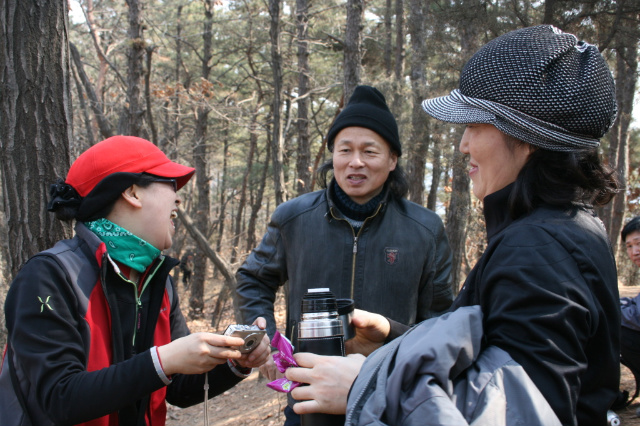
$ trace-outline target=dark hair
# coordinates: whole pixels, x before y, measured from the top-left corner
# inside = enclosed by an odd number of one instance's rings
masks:
[[[599,206],[607,204],[618,191],[618,183],[615,172],[608,166],[603,164],[596,148],[589,150],[564,152],[541,149],[535,149],[522,169],[519,173],[509,199],[510,212],[513,218],[529,213],[542,203],[557,206],[567,206],[575,202]]]
[[[623,228],[621,232],[621,237],[623,242],[626,242],[626,239],[628,235],[634,232],[639,231],[640,231],[640,216],[635,216],[637,217],[632,218]]]
[[[54,210],[56,219],[66,222],[70,222],[77,219],[78,214],[81,204],[77,204],[75,205],[61,205]],[[111,212],[119,196],[120,192],[118,192],[116,197],[110,200],[105,200],[106,204],[93,215],[94,220],[108,216]],[[152,184],[155,180],[153,175],[143,173],[136,176],[131,184],[125,187],[123,191],[130,186],[134,184],[144,188]],[[105,179],[109,179],[108,175]]]
[[[398,199],[404,198],[408,192],[409,187],[406,175],[398,161],[394,170],[390,172],[385,184],[389,186],[390,193]],[[327,188],[330,180],[329,178],[329,173],[333,171],[333,160],[330,159],[320,166],[316,172],[316,181],[321,188]]]

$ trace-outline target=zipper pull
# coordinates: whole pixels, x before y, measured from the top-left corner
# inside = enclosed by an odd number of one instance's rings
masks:
[[[353,252],[353,254],[356,254],[357,252],[357,243],[358,237],[354,237]]]

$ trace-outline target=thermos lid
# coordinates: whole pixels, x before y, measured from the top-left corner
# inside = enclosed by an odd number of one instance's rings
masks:
[[[335,296],[328,288],[316,288],[312,289],[308,289],[302,301],[302,313],[336,312],[338,308]]]
[[[338,314],[341,315],[349,314],[349,313],[353,312],[354,308],[354,300],[350,299],[337,299],[337,304]]]

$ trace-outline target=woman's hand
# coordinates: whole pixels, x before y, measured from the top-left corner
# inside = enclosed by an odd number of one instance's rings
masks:
[[[244,345],[244,340],[239,337],[226,336],[207,332],[198,332],[175,340],[168,344],[158,347],[158,352],[164,372],[168,376],[174,374],[200,374],[210,371],[218,365],[226,363],[228,359],[235,359],[241,366],[251,368],[258,367],[266,362],[270,354],[269,340],[266,334],[258,346],[251,353],[243,354],[235,348]],[[262,329],[266,328],[266,320],[260,316],[253,323]]]
[[[352,320],[352,325],[354,326],[356,333],[355,337],[345,342],[345,347],[347,354],[351,354],[358,353],[367,356],[377,349],[382,346],[390,331],[390,326],[389,322],[384,316],[355,308]]]
[[[296,387],[291,393],[294,398],[303,402],[294,403],[293,410],[299,414],[316,413],[339,414],[345,414],[346,410],[348,393],[366,358],[358,354],[345,357],[331,356],[323,356],[310,353],[299,353],[294,355],[296,361],[300,367],[291,367],[286,370],[285,375],[289,380],[306,383],[310,385]]]
[[[207,372],[221,364],[226,363],[227,359],[240,359],[242,355],[238,350],[232,348],[232,346],[241,346],[244,342],[242,338],[221,335],[205,332],[198,332],[175,340],[165,345],[158,347],[158,352],[164,372],[168,376],[179,373],[184,374],[199,374]]]

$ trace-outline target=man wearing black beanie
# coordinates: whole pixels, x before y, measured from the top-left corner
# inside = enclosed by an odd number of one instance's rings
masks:
[[[308,288],[327,287],[339,298],[354,299],[356,308],[378,313],[396,322],[411,325],[446,311],[454,299],[450,280],[451,253],[442,221],[438,215],[406,199],[408,184],[398,161],[402,151],[397,124],[387,105],[384,95],[374,87],[359,85],[328,131],[327,144],[333,158],[318,169],[317,176],[324,189],[303,195],[280,205],[273,214],[266,233],[258,247],[252,252],[237,272],[237,300],[243,322],[250,325],[259,315],[267,318],[269,337],[275,334],[274,303],[278,288],[288,282],[286,328],[286,335],[296,347],[301,301]],[[285,410],[287,426],[299,424],[299,417],[288,406]],[[272,360],[261,371],[271,380],[275,379],[277,371]]]

